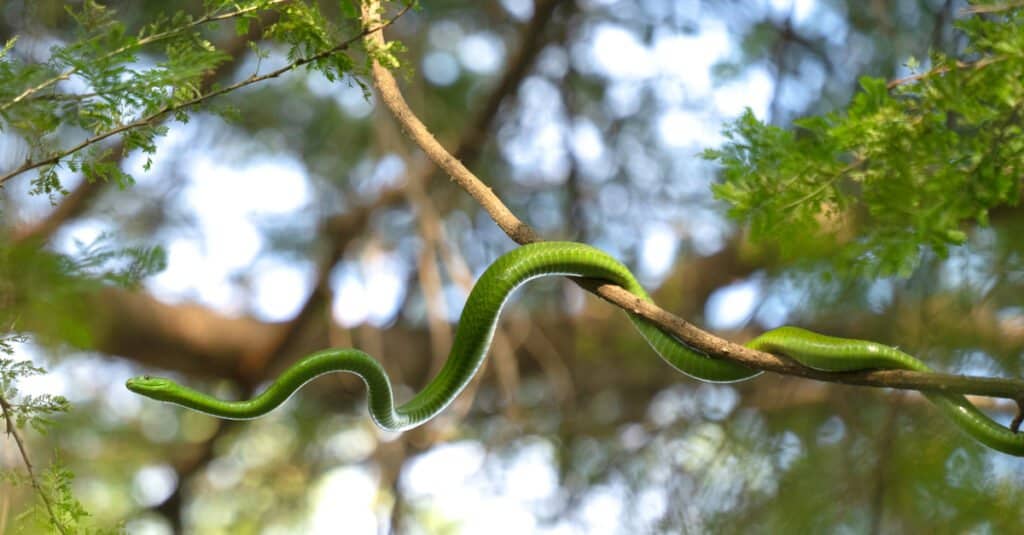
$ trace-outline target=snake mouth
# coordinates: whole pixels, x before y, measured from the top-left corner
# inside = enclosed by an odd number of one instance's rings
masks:
[[[126,388],[131,391],[149,397],[157,397],[162,392],[166,391],[173,384],[167,379],[146,375],[129,378],[125,384]]]

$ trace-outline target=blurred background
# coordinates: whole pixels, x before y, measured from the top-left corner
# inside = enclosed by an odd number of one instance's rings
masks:
[[[197,110],[187,123],[169,122],[150,165],[136,152],[115,163],[138,180],[133,187],[83,182],[79,173],[62,173],[68,195],[29,195],[31,172],[14,179],[1,191],[4,239],[83,257],[105,247],[160,246],[167,266],[133,290],[114,287],[64,295],[68,309],[86,310],[54,342],[39,338],[55,322],[39,320],[14,355],[46,365],[52,373],[20,383],[26,393],[64,394],[74,407],[46,437],[29,433],[32,454],[44,465],[55,450],[75,474],[74,492],[101,527],[123,523],[129,533],[580,533],[1008,533],[1020,528],[1024,463],[966,439],[918,394],[827,384],[770,375],[735,385],[702,384],[671,371],[636,334],[622,313],[562,280],[540,280],[518,292],[506,312],[482,376],[437,420],[405,434],[382,433],[368,419],[361,382],[342,375],[319,379],[266,419],[229,423],[136,397],[122,387],[128,376],[154,372],[225,397],[247,397],[297,358],[326,346],[362,348],[382,361],[405,399],[427,382],[445,358],[468,288],[489,262],[515,246],[470,198],[434,169],[355,79],[336,80],[301,69],[229,94],[211,104],[236,108],[231,119]],[[749,243],[709,192],[717,171],[699,152],[722,145],[722,127],[749,107],[759,119],[784,127],[800,116],[841,109],[856,90],[858,76],[905,77],[907,59],[964,46],[951,24],[964,3],[941,0],[835,0],[679,1],[669,0],[435,0],[403,16],[386,34],[407,46],[399,76],[410,104],[441,141],[546,239],[582,240],[606,250],[631,266],[662,307],[738,343],[783,323],[901,346],[943,371],[1019,377],[1024,323],[1020,209],[1003,211],[946,259],[926,255],[910,278],[847,279],[814,262],[785,262]],[[44,62],[52,45],[75,39],[61,1],[0,2],[0,37],[20,36],[13,53]],[[208,34],[232,59],[207,78],[225,85],[287,63],[284,45],[264,40],[260,57],[227,25]],[[165,2],[109,2],[131,31],[169,9]],[[27,486],[0,491],[0,531],[12,528],[33,497]],[[0,170],[23,162],[26,141],[0,131]],[[982,402],[1003,423],[1016,414],[1012,403]],[[0,443],[2,465],[20,466],[10,439]],[[172,7],[199,14],[203,4],[189,0]]]

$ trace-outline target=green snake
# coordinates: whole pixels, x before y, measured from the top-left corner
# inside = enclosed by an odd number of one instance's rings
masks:
[[[533,278],[558,275],[593,278],[609,281],[648,301],[648,295],[626,266],[597,248],[573,242],[541,242],[525,245],[502,256],[487,268],[471,291],[460,318],[449,357],[437,375],[407,403],[395,406],[392,384],[380,363],[358,349],[327,349],[305,357],[284,372],[263,393],[247,401],[222,401],[164,378],[145,376],[129,379],[126,387],[139,394],[226,419],[248,419],[262,416],[286,401],[295,391],[314,378],[327,373],[342,371],[358,375],[367,386],[370,415],[384,430],[401,431],[424,423],[445,409],[469,383],[485,359],[503,305],[513,290]],[[753,349],[784,354],[809,367],[834,372],[878,368],[893,368],[926,372],[930,370],[923,362],[894,348],[868,341],[832,337],[789,326],[768,331],[746,345]],[[630,312],[629,317],[642,336],[663,359],[680,372],[706,382],[730,382],[744,380],[762,373],[730,361],[711,358],[689,347],[646,320]],[[927,397],[968,434],[998,451],[1024,456],[1024,433],[1016,433],[989,418],[960,394],[924,392]]]

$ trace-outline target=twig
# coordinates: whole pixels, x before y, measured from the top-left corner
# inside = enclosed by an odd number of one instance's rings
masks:
[[[1024,7],[1024,1],[1016,1],[1003,4],[983,5],[964,7],[958,13],[963,16],[978,14],[987,14],[1005,11],[1018,8]]]
[[[899,86],[918,81],[937,75],[947,73],[953,69],[945,64],[931,69],[927,71],[889,81],[886,85],[887,89],[893,89]],[[978,70],[990,65],[1008,59],[1004,56],[993,56],[983,58],[977,61],[969,62],[957,61],[955,65],[956,69],[971,69]]]
[[[49,499],[47,495],[39,482],[29,457],[24,446],[23,440],[18,432],[11,413],[13,409],[7,399],[2,395],[0,395],[0,411],[2,411],[4,419],[6,423],[6,433],[13,437],[25,466],[32,486],[39,496],[45,507],[55,528],[62,534],[66,534],[66,530],[55,514]]]
[[[580,286],[625,310],[649,320],[687,345],[712,357],[729,360],[751,368],[824,381],[857,385],[926,391],[970,394],[1017,399],[1024,393],[1024,381],[1008,379],[898,370],[879,370],[837,373],[813,370],[784,357],[751,349],[717,337],[662,309],[654,303],[643,300],[619,286],[595,280],[573,278]],[[525,244],[541,240],[535,231],[515,216],[496,195],[460,162],[444,149],[412,111],[402,96],[391,73],[374,60],[372,67],[374,82],[384,102],[409,136],[427,155],[478,202],[505,233],[517,243]],[[368,28],[379,21],[380,0],[371,0],[363,3],[363,24]],[[373,31],[366,34],[367,50],[384,49],[383,32]]]
[[[391,24],[411,8],[408,4],[394,17],[385,21],[378,27],[365,29],[357,35],[346,40],[331,48],[308,57],[297,60],[285,66],[263,75],[253,75],[243,80],[186,101],[164,107],[140,119],[88,138],[72,148],[61,151],[49,157],[35,161],[27,161],[19,167],[0,177],[0,184],[23,172],[48,165],[54,165],[67,156],[108,138],[126,131],[146,126],[165,115],[192,107],[210,99],[255,83],[278,77],[287,72],[327,57],[347,49],[355,42],[370,32],[378,31]]]
[[[69,220],[78,217],[88,209],[96,198],[105,190],[106,182],[87,177],[70,194],[66,195],[59,205],[44,218],[29,225],[15,228],[11,240],[16,243],[34,240],[45,242],[64,224]],[[251,24],[247,34],[234,36],[217,47],[231,58],[219,64],[215,70],[204,73],[200,86],[200,91],[205,92],[210,90],[216,81],[238,66],[249,43],[259,38],[265,27],[277,20],[278,15],[275,11],[260,15],[259,24]],[[110,149],[106,158],[109,164],[120,166],[127,154],[124,149],[125,141],[122,137]]]
[[[1024,397],[1020,397],[1015,400],[1017,405],[1017,413],[1011,422],[1010,428],[1014,433],[1019,432],[1020,427],[1024,419]]]
[[[112,50],[94,59],[93,62],[102,61],[136,48],[140,48],[159,41],[175,36],[204,24],[226,20],[240,16],[275,5],[289,2],[293,0],[270,0],[265,4],[241,9],[218,15],[207,15],[195,20],[188,24],[142,38],[134,42]],[[35,93],[43,90],[52,85],[69,78],[80,71],[80,67],[73,67],[58,75],[26,89],[11,100],[0,105],[0,113]]]

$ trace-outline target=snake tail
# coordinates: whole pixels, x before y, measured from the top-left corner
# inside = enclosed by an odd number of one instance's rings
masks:
[[[786,354],[806,366],[824,371],[839,372],[869,369],[899,369],[923,372],[933,371],[930,367],[916,358],[893,347],[869,341],[828,336],[792,326],[785,326],[766,332],[746,345],[751,348],[768,352]],[[942,413],[968,435],[993,449],[1016,456],[1024,456],[1024,433],[1015,432],[994,420],[976,407],[963,395],[949,393],[922,391],[923,395],[939,408]]]

